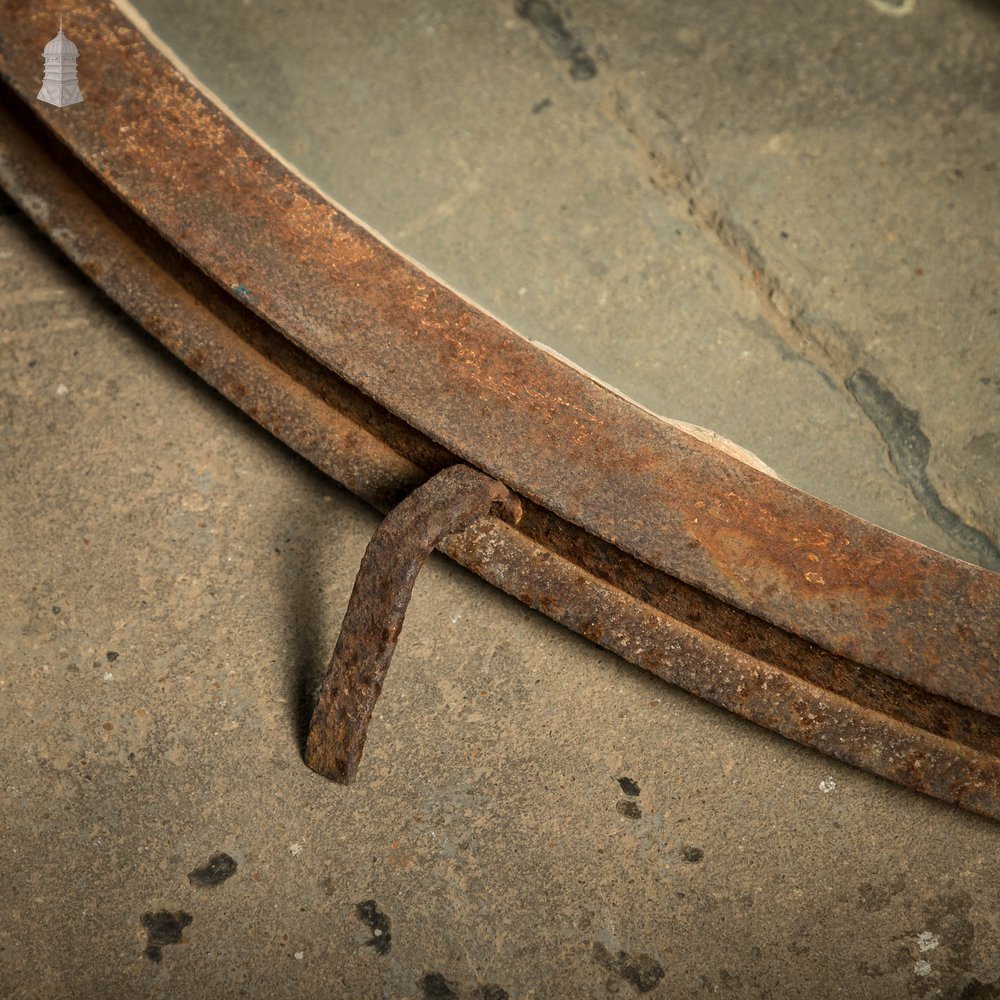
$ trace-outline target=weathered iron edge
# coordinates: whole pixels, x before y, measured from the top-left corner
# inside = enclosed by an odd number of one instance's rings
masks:
[[[1000,713],[997,624],[1000,619],[1000,576],[924,548],[771,479],[640,410],[540,351],[402,258],[289,170],[200,93],[108,0],[102,0],[73,17],[78,46],[88,54],[87,100],[69,115],[43,105],[34,109],[83,162],[169,241],[312,356],[451,452],[572,522],[648,563],[837,652],[966,704]],[[59,13],[54,0],[31,7],[6,0],[0,8],[0,75],[29,100],[38,74],[38,45]]]
[[[441,545],[453,558],[531,606],[672,683],[800,742],[914,789],[994,818],[1000,818],[1000,720],[948,703],[821,650],[696,592],[529,504],[520,530],[498,521],[483,523]],[[73,181],[13,120],[0,117],[0,179],[29,214],[78,265],[167,346],[250,415],[318,466],[384,511],[453,458],[362,398],[328,371],[288,355],[279,336],[201,276],[184,257],[169,248],[72,161]]]

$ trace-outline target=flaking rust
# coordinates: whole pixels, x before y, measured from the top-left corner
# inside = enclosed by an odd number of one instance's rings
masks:
[[[467,466],[457,465],[439,472],[391,511],[376,531],[367,548],[355,582],[331,664],[324,679],[308,733],[305,761],[314,771],[348,785],[353,780],[360,761],[371,717],[396,646],[417,574],[430,552],[447,536],[464,530],[475,520],[493,509],[514,524],[521,518],[521,504],[505,486]]]
[[[444,469],[465,464],[518,496],[524,512],[518,524],[488,516],[440,539],[441,550],[509,594],[665,680],[804,745],[971,811],[1000,819],[1000,576],[926,548],[833,508],[636,406],[517,335],[407,261],[289,170],[207,98],[107,0],[96,0],[74,15],[74,37],[88,56],[87,101],[66,111],[37,103],[37,39],[60,13],[54,0],[0,0],[0,183],[42,230],[120,306],[221,393],[308,460],[384,513]]]

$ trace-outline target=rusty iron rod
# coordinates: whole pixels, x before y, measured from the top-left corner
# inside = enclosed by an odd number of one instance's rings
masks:
[[[317,466],[385,512],[440,469],[464,460],[520,494],[525,514],[517,527],[491,517],[441,541],[442,550],[511,595],[674,684],[788,737],[926,794],[1000,819],[1000,576],[909,542],[780,483],[653,417],[521,339],[401,258],[306,184],[220,111],[106,0],[94,0],[74,28],[91,57],[87,101],[68,115],[33,103],[38,61],[32,43],[47,31],[55,0],[31,6],[0,0],[0,181],[25,212],[108,294],[209,383]]]
[[[417,575],[430,552],[447,536],[462,531],[492,508],[516,525],[521,516],[521,505],[505,486],[467,466],[455,465],[436,474],[390,512],[374,534],[365,552],[349,601],[333,657],[321,687],[308,732],[305,759],[310,769],[345,784],[352,782],[359,765],[371,716],[391,662]]]
[[[995,575],[912,543],[767,476],[633,405],[527,341],[424,273],[298,177],[186,79],[110,0],[95,0],[73,15],[76,43],[88,54],[87,100],[69,112],[34,101],[40,64],[36,44],[59,14],[57,0],[0,0],[0,75],[48,131],[163,238],[286,339],[384,408],[458,457],[581,528],[681,580],[837,653],[972,707],[1000,713],[1000,588]]]

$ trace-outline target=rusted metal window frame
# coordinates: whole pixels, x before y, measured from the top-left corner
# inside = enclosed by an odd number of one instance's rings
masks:
[[[808,746],[964,808],[1000,819],[1000,575],[947,556],[840,511],[659,418],[521,337],[404,258],[309,184],[215,104],[108,0],[92,3],[74,18],[74,38],[87,57],[86,101],[66,111],[33,102],[39,69],[38,44],[59,14],[52,0],[30,5],[0,0],[0,184],[71,259],[144,327],[240,408],[331,476],[384,511],[442,469],[463,462],[500,482],[520,498],[524,513],[516,527],[493,516],[441,541],[443,551],[520,600],[672,683]]]

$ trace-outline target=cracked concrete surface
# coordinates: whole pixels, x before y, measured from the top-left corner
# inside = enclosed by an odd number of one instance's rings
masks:
[[[298,757],[298,688],[324,669],[375,515],[296,458],[198,382],[82,280],[7,202],[0,206],[0,663],[1,855],[0,993],[14,997],[669,997],[987,997],[1000,995],[1000,838],[997,827],[823,758],[681,694],[522,608],[437,556],[422,571],[356,785],[346,791],[311,774]],[[320,186],[472,298],[660,413],[709,426],[756,452],[790,482],[904,534],[987,565],[997,541],[996,55],[1000,24],[990,4],[920,2],[909,17],[884,17],[871,4],[507,3],[440,5],[389,0],[353,7],[143,0],[142,11],[205,80]],[[202,884],[192,873],[219,869],[229,876]]]
[[[996,282],[997,236],[991,217],[1000,139],[995,94],[997,16],[981,4],[924,4],[912,18],[886,18],[864,1],[800,9],[780,2],[751,14],[740,5],[496,3],[451,6],[382,2],[317,20],[307,6],[253,9],[236,0],[212,6],[145,0],[140,8],[201,79],[316,183],[412,256],[522,332],[548,344],[658,413],[712,428],[755,452],[789,481],[855,513],[962,558],[999,567],[1000,487]],[[895,441],[887,441],[847,386],[858,370],[868,371],[918,420],[929,443],[925,486],[892,463]],[[948,350],[948,378],[937,377],[941,351]],[[580,74],[580,59],[593,59],[595,75]]]
[[[864,3],[811,5],[807,12],[779,3],[748,12],[735,5],[648,5],[622,18],[611,4],[575,4],[578,19],[605,47],[617,115],[650,158],[651,179],[688,197],[693,218],[720,241],[746,269],[771,326],[795,349],[831,375],[842,390],[859,370],[869,370],[922,424],[930,443],[925,485],[898,462],[896,468],[934,519],[955,540],[956,553],[999,569],[1000,415],[996,394],[998,316],[996,268],[984,273],[983,262],[998,259],[997,228],[984,206],[996,197],[1000,147],[996,10],[982,4],[922,4],[918,17],[883,18]],[[949,355],[949,378],[939,378],[940,356]],[[663,42],[653,59],[641,38]],[[891,436],[885,440],[891,455],[898,444]]]

